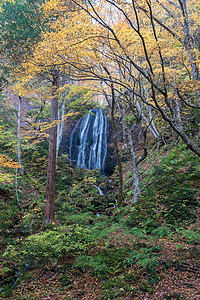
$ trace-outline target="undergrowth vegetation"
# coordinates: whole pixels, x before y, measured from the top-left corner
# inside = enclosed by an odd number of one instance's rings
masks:
[[[68,299],[81,299],[82,295],[72,291],[76,281],[86,274],[98,279],[100,290],[97,299],[131,299],[135,297],[144,297],[153,293],[157,285],[165,276],[168,269],[175,266],[180,268],[184,263],[185,259],[194,259],[199,265],[199,253],[200,235],[198,214],[199,208],[199,190],[200,168],[197,162],[197,158],[181,145],[174,149],[152,153],[158,164],[153,164],[151,157],[141,166],[141,187],[142,193],[138,204],[132,204],[132,194],[131,173],[128,169],[125,173],[125,205],[122,209],[115,208],[115,174],[110,178],[100,175],[97,170],[92,171],[81,169],[75,169],[65,161],[64,154],[58,161],[55,204],[58,223],[52,224],[40,230],[43,216],[45,188],[45,174],[38,171],[41,159],[45,161],[47,154],[44,146],[44,152],[37,152],[41,145],[36,145],[34,150],[28,154],[27,164],[34,164],[33,172],[24,175],[20,182],[20,200],[23,207],[18,207],[13,193],[8,194],[2,184],[1,189],[1,204],[2,210],[0,227],[2,236],[1,245],[2,260],[0,274],[2,299],[12,298],[16,291],[16,299],[37,299],[33,290],[25,293],[20,290],[21,283],[29,285],[30,278],[34,282],[35,271],[44,272],[52,271],[57,274],[61,290],[65,286]],[[168,249],[168,244],[173,245],[175,250]],[[97,186],[103,191],[104,195],[100,195]],[[46,298],[42,293],[40,299]]]

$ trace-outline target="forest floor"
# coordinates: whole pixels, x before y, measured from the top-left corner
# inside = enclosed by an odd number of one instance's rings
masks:
[[[0,299],[27,300],[75,300],[88,299],[107,300],[111,299],[122,300],[200,300],[200,211],[199,168],[195,157],[187,157],[187,151],[172,150],[154,159],[159,168],[155,168],[150,159],[144,163],[141,169],[145,188],[138,205],[132,204],[132,175],[130,162],[124,163],[124,189],[126,196],[125,205],[121,210],[115,208],[117,191],[117,171],[110,178],[98,177],[96,171],[82,170],[74,170],[69,166],[63,166],[60,170],[57,186],[56,213],[59,223],[40,232],[43,215],[43,200],[44,186],[39,186],[36,175],[30,175],[24,179],[23,193],[24,199],[23,211],[19,209],[8,192],[0,195],[0,204],[2,208],[2,216],[0,220],[0,228],[2,235],[0,246],[2,255],[10,245],[20,253],[15,256],[7,256],[0,258]],[[88,232],[89,241],[84,251],[64,255],[60,258],[57,253],[44,263],[34,239],[30,250],[22,247],[34,235],[38,244],[43,233],[53,232],[55,235],[49,237],[49,241],[44,241],[44,249],[52,254],[51,244],[62,247],[63,230],[67,233],[72,228],[79,228],[83,231]],[[31,255],[30,261],[37,263],[25,268],[21,259],[27,259]],[[72,242],[78,247],[82,242],[77,235],[77,241],[72,238]],[[1,271],[8,268],[8,278],[3,277]],[[107,194],[99,195],[96,184]],[[96,212],[101,212],[99,217]],[[30,223],[32,230],[30,234]]]
[[[59,271],[55,269],[39,269],[32,271],[28,274],[24,278],[13,292],[7,299],[34,299],[41,300],[84,299],[92,300],[93,299],[117,299],[154,300],[175,300],[177,299],[196,300],[200,299],[200,246],[187,244],[183,241],[174,241],[174,237],[173,240],[167,239],[160,239],[157,244],[161,247],[162,255],[162,260],[165,260],[165,264],[169,259],[175,262],[166,270],[160,270],[160,276],[161,278],[158,284],[151,287],[152,291],[149,293],[142,292],[138,295],[124,290],[123,285],[120,288],[122,296],[110,297],[104,295],[102,287],[102,282],[98,277],[91,274],[90,271],[83,273],[73,269]],[[133,271],[135,270],[130,268],[123,272]],[[68,282],[66,284],[66,278],[68,278]],[[139,280],[141,284],[142,277]],[[131,290],[131,281],[130,284],[130,292]]]

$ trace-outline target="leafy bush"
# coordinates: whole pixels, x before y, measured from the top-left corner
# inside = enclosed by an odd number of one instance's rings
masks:
[[[137,262],[135,263],[149,274],[153,277],[152,275],[155,275],[156,273],[156,267],[160,265],[158,258],[160,255],[160,248],[157,246],[151,246],[136,244],[134,247],[134,249],[130,251],[126,261],[128,263],[126,264],[131,264],[135,262]]]
[[[154,212],[156,211],[158,218],[161,221],[165,220],[173,224],[196,218],[194,209],[198,204],[196,194],[196,184],[199,180],[199,166],[197,157],[186,150],[185,146],[180,146],[175,149],[171,150],[168,155],[161,158],[159,165],[154,166],[151,171],[147,172],[142,184],[144,185],[148,184],[148,187],[143,194],[144,197],[148,203],[151,198],[151,206],[154,206]]]
[[[181,232],[184,237],[186,241],[187,242],[191,244],[200,244],[200,233],[199,231],[191,230],[184,230]]]
[[[85,255],[77,257],[76,266],[80,268],[84,271],[91,269],[94,273],[99,275],[100,277],[104,279],[111,275],[113,276],[119,272],[121,272],[121,270],[126,264],[126,258],[128,254],[128,250],[123,248],[124,249],[118,249],[115,247],[107,248],[103,249],[98,253],[92,257],[92,256]]]
[[[64,226],[57,229],[48,230],[31,236],[22,241],[22,240],[19,241],[17,246],[9,245],[2,256],[7,259],[9,264],[17,267],[21,266],[25,263],[30,263],[33,267],[38,265],[41,266],[52,262],[57,263],[62,258],[66,256],[72,257],[85,251],[89,245],[89,241],[87,237],[89,233],[89,230],[78,225],[76,226]]]

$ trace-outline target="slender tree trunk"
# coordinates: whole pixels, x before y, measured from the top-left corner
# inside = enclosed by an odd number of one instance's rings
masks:
[[[190,33],[190,26],[188,16],[187,8],[186,4],[186,0],[179,0],[180,5],[181,7],[182,13],[184,20],[184,40],[185,48],[188,54],[190,64],[192,71],[193,79],[194,81],[198,81],[199,79],[199,71],[196,62],[196,56],[194,50],[192,39],[192,35]]]
[[[21,110],[22,98],[23,97],[19,96],[18,108],[17,121],[18,119],[17,125],[18,123],[17,128],[17,138],[18,144],[17,142],[18,146],[18,162],[21,167],[20,170],[21,175],[25,174],[24,173],[24,170],[22,165],[21,154]]]
[[[17,149],[18,157],[18,162],[21,167],[20,168],[20,172],[22,177],[24,173],[23,165],[22,167],[21,152],[21,110],[22,98],[23,97],[19,96],[18,101],[18,105],[17,122],[17,145],[18,151]],[[18,168],[16,168],[15,181],[15,189],[17,201],[19,207],[21,207],[19,199],[18,188]]]
[[[61,112],[60,114],[58,109],[58,121],[59,119],[60,123],[58,123],[57,132],[58,130],[57,135],[57,141],[56,158],[56,162],[57,160],[58,154],[60,146],[62,140],[64,124],[65,107],[66,97],[68,93],[69,89],[68,87],[64,93],[63,92],[62,99],[61,108]]]
[[[120,152],[117,139],[117,129],[115,117],[114,115],[115,111],[115,103],[116,105],[115,97],[115,93],[114,86],[112,80],[111,75],[107,68],[108,67],[103,66],[104,69],[110,78],[111,97],[111,116],[113,128],[113,132],[114,146],[116,154],[118,169],[118,175],[119,179],[118,192],[117,206],[120,207],[124,206],[123,205],[123,177],[122,164],[121,159]],[[105,93],[106,99],[107,97]],[[107,98],[108,104],[109,102]]]
[[[114,91],[113,84],[111,84],[112,100],[111,113],[113,129],[113,133],[114,145],[116,154],[118,169],[119,182],[118,189],[118,196],[117,203],[118,207],[122,207],[123,205],[123,178],[122,165],[121,161],[120,152],[117,139],[117,130],[116,121],[114,116],[115,106],[115,96]]]
[[[126,141],[126,128],[125,113],[125,105],[123,97],[122,100],[122,124],[123,140],[124,146],[127,151],[128,147]]]
[[[40,111],[39,112],[37,118],[36,116],[36,121],[38,124],[37,129],[36,127],[36,131],[39,131],[40,129],[41,117],[45,104],[46,100],[44,99],[43,98],[43,103],[41,103]]]
[[[181,115],[180,102],[177,97],[175,100],[176,107],[177,117],[177,122],[181,131],[183,131],[182,120]]]
[[[61,112],[61,115],[58,108],[58,120],[62,121],[60,122],[62,123],[58,123],[57,134],[57,144],[56,157],[56,161],[57,163],[57,159],[60,146],[62,139],[63,134],[64,122],[65,108],[66,96],[67,96],[69,91],[69,87],[67,87],[65,92],[63,93],[62,94]],[[67,78],[67,82],[69,85],[70,79],[70,75],[71,69],[69,66]],[[65,81],[66,79],[66,74],[64,74],[62,80],[62,85],[63,87],[66,83]]]
[[[134,124],[133,126],[129,132],[128,133],[129,142],[131,155],[132,159],[132,163],[133,177],[134,197],[134,203],[137,203],[139,199],[140,192],[139,185],[139,176],[136,161],[135,153],[134,149],[132,136],[132,132],[136,126]]]
[[[151,123],[150,124],[149,129],[153,135],[157,142],[161,140],[161,138],[160,134],[157,129],[153,119],[152,110],[153,109],[149,106],[147,106],[147,109]]]
[[[142,118],[142,120],[144,120],[147,124],[150,123],[149,127],[148,125],[149,130],[152,134],[156,141],[159,142],[161,138],[159,133],[155,125],[153,118],[152,111],[150,106],[146,106],[148,107],[146,108],[150,119],[150,122],[148,119],[145,115],[138,100],[135,99],[135,103],[138,111]]]
[[[19,208],[21,208],[20,201],[19,202],[18,188],[18,178],[17,180],[18,172],[18,168],[16,168],[15,181],[15,188],[17,201]]]
[[[42,227],[47,224],[54,222],[55,222],[55,209],[54,205],[55,185],[56,161],[56,156],[57,134],[57,130],[58,108],[58,97],[57,92],[59,85],[59,75],[58,71],[54,71],[53,84],[53,90],[51,104],[51,123],[50,138],[49,142],[48,163],[47,175],[46,192],[46,197],[45,204],[44,217]]]

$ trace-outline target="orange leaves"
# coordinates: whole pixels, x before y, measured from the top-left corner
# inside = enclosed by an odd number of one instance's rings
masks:
[[[69,117],[79,115],[79,112],[74,112],[76,113],[68,113],[64,115],[63,119],[59,120],[54,120],[54,121],[50,123],[46,122],[41,123],[36,123],[32,124],[33,127],[37,127],[39,129],[37,130],[30,130],[25,132],[23,136],[23,139],[26,140],[33,140],[32,143],[33,144],[39,143],[40,141],[49,137],[49,133],[50,129],[51,129],[62,123],[62,121],[64,121]]]
[[[7,184],[12,182],[13,178],[12,174],[10,174],[4,171],[3,169],[5,168],[9,168],[14,169],[22,167],[16,162],[12,162],[14,161],[7,156],[5,155],[0,155],[0,183],[5,183]]]
[[[14,161],[7,156],[5,155],[0,155],[0,167],[9,168],[18,168],[22,167],[16,162],[12,162]]]
[[[71,65],[71,76],[75,78],[79,77],[88,79],[92,78],[107,78],[107,74],[104,73],[102,66],[106,65],[113,78],[119,81],[119,63],[124,70],[124,77],[120,76],[123,85],[131,87],[130,72],[132,77],[138,77],[138,68],[134,66],[133,62],[147,74],[154,73],[156,81],[159,85],[162,80],[164,64],[166,80],[170,83],[176,81],[176,85],[185,78],[188,80],[186,73],[191,72],[190,66],[190,62],[183,44],[181,42],[184,38],[183,22],[179,7],[171,4],[168,0],[150,1],[154,20],[151,20],[150,15],[151,10],[147,0],[138,1],[135,10],[131,1],[123,1],[119,0],[111,2],[104,0],[99,2],[92,8],[87,1],[77,1],[85,10],[75,5],[73,1],[51,0],[44,3],[43,7],[43,11],[49,19],[48,30],[42,34],[42,39],[38,44],[31,58],[23,66],[25,70],[23,81],[23,85],[26,85],[27,81],[39,74],[44,74],[44,77],[49,79],[52,68],[58,68],[61,74],[65,72],[69,65]],[[199,11],[196,9],[199,5],[197,0],[191,0],[188,6],[191,12],[191,17],[193,32],[199,25]],[[195,53],[195,61],[198,65],[199,59],[199,51],[196,46]],[[165,28],[172,30],[181,39],[178,39]],[[18,90],[24,94],[24,89],[20,86]],[[162,65],[160,53],[162,53],[163,65]],[[161,27],[162,22],[167,28]],[[131,72],[129,69],[128,64],[131,64]],[[92,19],[91,14],[97,19]],[[164,6],[170,11],[168,13]]]

